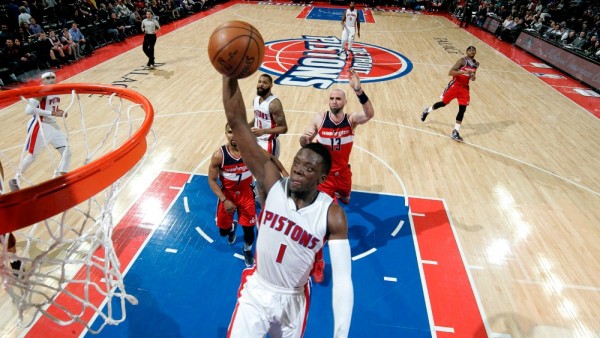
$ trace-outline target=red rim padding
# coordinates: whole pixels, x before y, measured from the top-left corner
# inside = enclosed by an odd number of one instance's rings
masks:
[[[146,137],[153,122],[154,114],[153,108],[149,100],[141,94],[129,89],[105,85],[74,83],[28,87],[0,92],[0,104],[17,102],[21,96],[28,98],[50,95],[70,94],[73,89],[79,94],[98,94],[111,95],[115,93],[120,97],[141,105],[146,113],[145,118],[140,128],[132,136],[116,149],[85,165],[71,171],[65,175],[57,177],[34,186],[0,196],[0,234],[7,233],[40,222],[77,205],[89,199],[113,183],[128,172],[143,157],[147,148]]]

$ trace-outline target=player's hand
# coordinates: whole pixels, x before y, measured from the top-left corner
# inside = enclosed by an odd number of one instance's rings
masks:
[[[258,137],[259,136],[263,135],[264,133],[265,132],[261,129],[256,127],[252,127],[251,130],[254,135]]]
[[[223,202],[223,203],[225,211],[230,214],[232,214],[236,211],[236,207],[234,203],[231,201],[227,199]]]
[[[58,110],[52,112],[52,115],[58,117],[67,117],[67,113],[66,115],[63,110],[59,109],[56,109]]]
[[[349,80],[349,84],[355,91],[361,89],[361,86],[360,79],[357,74],[355,70],[351,68],[349,68],[348,71],[350,74]]]

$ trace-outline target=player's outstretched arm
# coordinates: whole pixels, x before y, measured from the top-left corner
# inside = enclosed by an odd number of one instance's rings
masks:
[[[355,70],[350,68],[348,70],[350,74],[349,84],[354,91],[358,98],[362,106],[363,110],[362,112],[356,112],[351,114],[350,117],[351,121],[354,126],[366,123],[372,118],[374,117],[374,109],[372,105],[371,101],[366,95],[363,89],[358,75]]]
[[[319,126],[323,121],[324,113],[320,112],[315,114],[309,125],[304,132],[300,137],[299,141],[301,146],[304,147],[310,143],[311,143],[317,134]]]
[[[264,152],[266,157],[268,158],[273,162],[283,177],[287,177],[290,175],[289,174],[283,165],[278,159],[278,158],[274,156],[270,153],[267,151],[263,149]]]
[[[266,196],[265,192],[269,191],[272,186],[281,177],[275,164],[266,157],[262,149],[259,145],[248,124],[246,116],[246,112],[242,96],[239,88],[237,79],[230,78],[223,76],[223,102],[227,120],[232,130],[237,144],[245,164],[252,173],[259,184],[259,189],[265,191],[259,191],[259,195]]]
[[[332,278],[333,284],[332,295],[332,299],[334,318],[334,338],[344,337],[348,336],[352,315],[354,298],[353,293],[353,285],[351,275],[351,255],[349,242],[347,237],[348,229],[346,216],[344,211],[339,205],[332,203],[329,208],[328,219],[328,227],[330,256],[332,265]]]
[[[468,75],[468,72],[467,72],[460,70],[465,64],[465,62],[463,58],[460,58],[450,70],[448,74],[450,76]]]

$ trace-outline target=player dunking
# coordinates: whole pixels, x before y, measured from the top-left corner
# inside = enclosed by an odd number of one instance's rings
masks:
[[[257,139],[260,146],[267,151],[276,157],[279,157],[280,149],[278,138],[279,134],[286,134],[288,129],[285,116],[281,102],[271,91],[273,83],[272,76],[263,73],[259,78],[257,85],[257,95],[254,100],[253,104],[254,110],[254,117],[250,124],[251,129]]]
[[[275,165],[264,155],[254,138],[246,119],[245,107],[237,80],[223,77],[223,100],[227,119],[246,164],[257,179],[262,207],[256,249],[257,262],[254,269],[245,270],[236,305],[228,330],[228,337],[264,337],[268,332],[271,337],[301,337],[304,332],[309,305],[309,274],[314,261],[314,255],[323,245],[325,239],[329,238],[333,277],[332,295],[334,319],[334,337],[347,337],[349,330],[353,306],[353,289],[351,277],[351,263],[350,248],[347,236],[347,221],[343,209],[332,201],[331,197],[317,190],[317,185],[325,181],[331,165],[330,153],[321,144],[311,144],[299,150],[295,156],[289,178],[282,179]]]
[[[455,127],[451,134],[451,138],[459,142],[463,142],[463,138],[460,136],[459,132],[464,116],[466,109],[470,102],[469,85],[469,81],[476,81],[476,74],[479,64],[474,58],[477,49],[473,46],[469,46],[466,51],[467,56],[459,59],[449,72],[448,75],[453,77],[442,94],[441,101],[436,103],[430,107],[426,108],[421,114],[421,120],[424,122],[429,114],[434,110],[444,107],[454,99],[457,99],[459,106]]]
[[[360,79],[353,69],[349,69],[350,76],[349,84],[356,94],[364,111],[347,114],[343,110],[347,102],[345,93],[340,89],[335,89],[330,92],[329,99],[329,111],[316,113],[308,127],[300,138],[300,145],[304,147],[311,143],[314,138],[328,149],[332,158],[332,169],[325,182],[319,185],[318,189],[346,204],[349,203],[352,183],[352,174],[349,163],[353,142],[354,133],[357,126],[368,122],[374,115],[374,109],[371,102],[366,95],[361,86]],[[322,259],[322,252],[319,252],[316,259],[313,275],[315,282],[322,283],[323,277],[324,263]]]
[[[11,180],[10,184],[18,186],[20,175],[25,172],[30,165],[34,162],[37,156],[47,144],[53,145],[61,154],[61,160],[56,174],[65,174],[70,166],[71,152],[68,146],[66,135],[59,128],[57,122],[56,117],[63,117],[64,111],[59,108],[60,96],[54,95],[43,96],[45,97],[30,98],[24,112],[29,115],[33,115],[28,126],[28,139],[26,145],[26,153],[20,164],[16,180]],[[47,72],[42,74],[42,83],[47,85],[56,83],[56,75],[52,72]]]
[[[245,164],[241,156],[229,125],[225,125],[225,132],[228,142],[222,146],[212,155],[208,175],[209,186],[218,199],[216,222],[222,237],[228,236],[228,244],[234,244],[236,237],[236,231],[237,223],[241,224],[244,232],[244,244],[243,251],[245,263],[247,267],[253,266],[254,262],[252,251],[255,236],[254,229],[256,222],[256,212],[253,193],[251,185],[252,181],[252,175]],[[283,175],[288,176],[287,172],[276,158],[265,151],[266,155],[272,160]],[[238,215],[238,222],[232,221],[236,210]],[[222,183],[220,187],[217,179]]]
[[[360,38],[360,21],[358,17],[358,11],[354,9],[354,2],[350,2],[349,8],[343,14],[341,22],[343,29],[341,41],[341,49],[337,56],[340,56],[343,52],[345,55],[345,59],[348,59],[349,52],[351,52],[352,46],[354,39],[355,34]],[[348,47],[346,50],[346,41],[348,43]]]

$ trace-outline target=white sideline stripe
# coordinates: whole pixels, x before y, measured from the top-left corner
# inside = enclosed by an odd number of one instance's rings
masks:
[[[384,281],[397,282],[397,278],[393,277],[388,277],[384,276]]]
[[[169,186],[169,189],[178,190],[184,189],[182,188],[184,187]]]
[[[451,327],[435,326],[435,330],[441,332],[455,333],[454,328]]]
[[[244,256],[240,255],[242,254],[235,253],[232,255],[236,258],[243,260],[245,259]]]
[[[165,252],[170,253],[177,253],[178,251],[177,249],[167,248],[165,251]]]
[[[377,251],[377,249],[375,248],[371,248],[371,249],[367,251],[353,257],[352,258],[353,261],[355,261],[371,254]]]
[[[188,213],[190,212],[188,202],[187,196],[186,198],[185,196],[183,201],[184,203],[184,208],[187,214]]]
[[[438,262],[437,261],[427,260],[421,260],[422,265],[423,264],[438,265]]]
[[[501,333],[496,333],[492,332],[490,337],[493,338],[511,338],[513,337],[509,334]]]
[[[401,229],[404,224],[404,222],[405,221],[401,220],[397,227],[395,229],[392,233],[391,235],[394,237],[396,236]]]
[[[412,217],[413,216],[425,217],[425,214],[419,213],[411,213]]]
[[[484,270],[484,267],[480,266],[470,265],[466,267],[469,269],[476,270]]]
[[[195,227],[196,231],[210,243],[212,243],[215,241],[211,238],[198,227]]]

